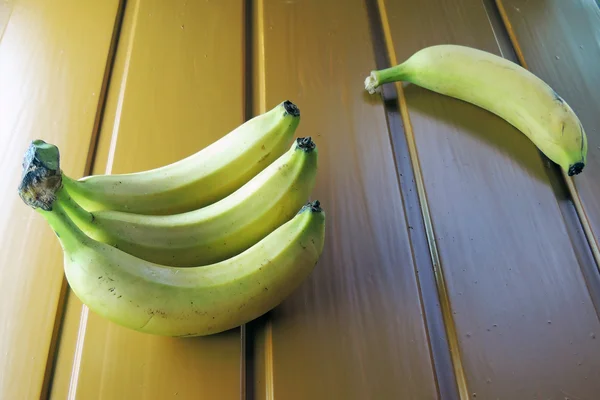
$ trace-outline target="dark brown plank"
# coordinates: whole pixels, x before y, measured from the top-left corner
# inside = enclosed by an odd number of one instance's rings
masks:
[[[600,262],[600,113],[600,32],[600,6],[592,0],[563,1],[559,0],[496,0],[497,4],[521,63],[553,87],[569,104],[580,118],[588,137],[588,162],[583,173],[568,180],[572,183],[574,201],[579,206],[579,214],[588,234],[597,262]]]
[[[448,291],[466,382],[462,394],[485,399],[566,398],[595,398],[600,390],[600,347],[596,338],[600,325],[582,273],[582,263],[589,262],[573,242],[561,212],[562,199],[557,198],[544,163],[532,143],[504,121],[477,107],[410,85],[397,85],[407,101],[400,104],[407,113],[408,141],[414,141],[424,185],[422,193],[426,197],[435,240],[432,244],[443,271],[443,285]],[[382,10],[383,24],[387,31],[393,63],[400,62],[422,47],[442,43],[454,43],[472,46],[499,54],[499,48],[483,4],[464,0],[423,0],[418,7],[406,1],[385,1]]]
[[[288,97],[300,106],[302,118],[298,136],[313,136],[318,147],[320,168],[313,198],[321,200],[327,215],[326,248],[313,274],[302,287],[266,318],[257,353],[256,398],[307,399],[438,399],[431,361],[411,246],[383,105],[375,99],[365,96],[362,85],[365,73],[375,67],[367,13],[363,1],[344,1],[343,11],[333,2],[258,2],[256,13],[256,70],[257,112]]]

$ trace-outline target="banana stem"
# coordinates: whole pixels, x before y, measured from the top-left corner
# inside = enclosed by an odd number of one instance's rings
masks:
[[[72,179],[64,174],[62,174],[62,183],[69,193],[70,194],[74,194],[78,195],[82,192],[81,183],[74,179]]]
[[[406,72],[405,64],[400,64],[398,65],[384,69],[371,71],[370,75],[365,79],[365,88],[371,95],[378,91],[380,86],[386,83],[405,80],[407,75]]]
[[[57,200],[66,211],[76,224],[86,229],[90,229],[93,227],[94,215],[83,208],[70,196],[65,186],[58,190],[56,194]]]
[[[36,211],[42,215],[54,231],[60,242],[62,247],[67,253],[71,254],[89,244],[91,240],[69,217],[62,206],[59,202],[55,202],[52,206],[52,209],[48,211],[41,208],[37,208]]]

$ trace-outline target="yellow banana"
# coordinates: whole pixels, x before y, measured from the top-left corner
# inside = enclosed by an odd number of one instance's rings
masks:
[[[77,297],[95,313],[117,324],[137,331],[164,336],[202,336],[221,332],[244,324],[276,307],[308,277],[317,263],[323,249],[325,237],[325,215],[318,201],[308,203],[300,209],[294,217],[278,227],[261,240],[240,254],[218,263],[188,268],[180,268],[148,262],[109,245],[90,238],[70,219],[62,203],[61,191],[65,190],[61,182],[56,148],[38,142],[29,148],[24,161],[24,170],[18,193],[23,201],[42,215],[55,232],[63,250],[64,269],[68,283]]]
[[[141,332],[169,336],[201,336],[221,332],[241,325],[267,312],[279,304],[298,287],[313,270],[323,249],[324,239],[325,217],[317,202],[305,207],[292,219],[282,225],[248,250],[220,263],[190,268],[171,267],[147,262],[118,249],[87,237],[68,217],[58,200],[50,211],[38,210],[56,232],[64,252],[64,267],[68,283],[78,298],[94,312],[115,323]]]
[[[317,169],[317,150],[313,141],[309,138],[297,138],[289,150],[238,190],[218,202],[196,210],[174,215],[144,215],[108,210],[88,212],[70,198],[68,191],[60,190],[57,195],[62,205],[73,220],[86,234],[94,239],[111,245],[144,260],[172,266],[185,267],[219,262],[238,254],[253,245],[283,223],[289,220],[308,199],[314,186]]]
[[[75,180],[64,175],[63,182],[73,197],[81,206],[89,211],[108,209],[133,213],[161,215],[186,212],[202,207],[222,199],[236,190],[271,163],[287,150],[300,120],[300,111],[291,101],[285,101],[270,110],[242,124],[218,140],[194,154],[171,164],[150,170],[125,174],[103,175],[94,175]]]
[[[445,44],[425,48],[416,52],[401,64],[385,69],[374,71],[365,79],[365,89],[371,94],[375,93],[382,84],[398,81],[407,81],[430,90],[468,102],[487,110],[502,118],[526,135],[548,158],[557,164],[570,176],[581,173],[586,163],[587,151],[587,138],[582,124],[572,109],[548,84],[526,69],[515,63],[491,53],[464,46]]]

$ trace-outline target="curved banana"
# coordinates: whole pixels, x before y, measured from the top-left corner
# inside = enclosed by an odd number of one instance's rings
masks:
[[[463,46],[446,44],[428,47],[418,51],[402,63],[393,67],[372,72],[365,80],[365,89],[372,94],[383,84],[396,81],[407,81],[430,90],[468,102],[487,110],[502,118],[526,135],[547,157],[557,164],[570,176],[581,173],[586,163],[587,151],[587,137],[580,121],[570,106],[546,83],[528,70],[513,62],[485,51]]]
[[[87,236],[69,219],[59,201],[54,202],[50,211],[37,209],[56,232],[64,252],[64,268],[68,283],[78,298],[95,313],[117,324],[137,331],[164,336],[202,336],[221,332],[244,324],[262,315],[278,305],[308,277],[317,263],[324,245],[325,217],[317,201],[302,208],[295,217],[279,227],[259,242],[241,254],[219,263],[191,268],[175,268],[147,262],[109,245],[95,241]]]
[[[317,169],[317,150],[313,141],[309,138],[297,138],[290,149],[238,190],[221,200],[203,208],[181,214],[169,215],[144,215],[107,210],[89,213],[71,199],[67,191],[62,190],[57,193],[60,202],[74,222],[89,236],[96,240],[109,244],[146,261],[180,267],[188,267],[222,261],[246,250],[279,226],[290,219],[308,199],[314,186]]]
[[[69,192],[80,205],[89,211],[108,209],[134,213],[160,215],[185,212],[205,206],[221,199],[232,193],[271,163],[287,150],[300,120],[300,111],[291,101],[285,101],[270,110],[244,123],[218,140],[194,154],[171,164],[159,168],[133,173],[109,175],[94,175],[75,180],[65,177],[63,181]]]

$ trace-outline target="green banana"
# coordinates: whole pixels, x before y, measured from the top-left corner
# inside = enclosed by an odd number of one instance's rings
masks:
[[[240,254],[219,263],[189,268],[172,267],[149,262],[87,236],[69,217],[62,203],[61,191],[65,189],[61,182],[58,164],[40,153],[54,154],[56,150],[43,144],[31,147],[24,160],[24,171],[19,189],[19,195],[25,203],[41,214],[55,232],[63,249],[64,269],[68,283],[75,294],[90,310],[107,319],[126,328],[150,334],[181,337],[210,335],[234,328],[255,319],[278,305],[308,277],[316,265],[323,250],[325,237],[325,215],[318,201],[308,203],[300,209],[294,217],[278,227],[261,240]]]
[[[94,175],[75,180],[64,175],[63,182],[75,200],[88,211],[95,211],[107,209],[132,213],[161,215],[185,212],[200,208],[217,201],[232,193],[271,163],[287,150],[300,120],[300,111],[291,101],[284,101],[267,112],[249,120],[208,146],[192,155],[171,164],[154,169],[134,173],[107,175]]]
[[[144,260],[172,266],[186,267],[223,261],[247,249],[283,223],[290,219],[308,199],[314,186],[317,169],[317,150],[313,141],[309,138],[297,138],[290,149],[238,190],[218,202],[196,210],[174,215],[144,215],[108,210],[88,212],[71,199],[67,190],[59,191],[57,195],[62,205],[73,220],[86,234],[94,239],[111,245]]]
[[[499,116],[526,135],[548,158],[557,164],[570,176],[581,173],[586,163],[588,142],[586,134],[580,120],[572,109],[548,84],[526,69],[515,63],[491,53],[464,46],[445,44],[423,48],[398,65],[380,70],[372,71],[365,81],[365,89],[373,95],[382,84],[398,81],[406,81],[436,92],[471,103]]]

